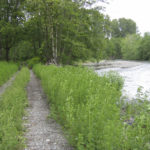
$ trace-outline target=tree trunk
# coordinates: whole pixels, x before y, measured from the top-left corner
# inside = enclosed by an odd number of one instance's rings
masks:
[[[9,52],[10,48],[6,47],[6,56],[5,57],[6,61],[9,61]]]
[[[39,44],[39,48],[41,48],[41,40],[39,38],[38,46]]]
[[[58,39],[57,26],[56,28],[56,43],[55,54],[55,58],[54,58],[56,62],[57,65],[57,58],[58,46]]]
[[[2,50],[1,39],[1,35],[0,37],[0,59],[2,56]]]
[[[36,44],[34,40],[33,44],[34,50],[34,54],[36,57]]]
[[[55,49],[54,36],[54,27],[52,27],[52,54],[53,58],[51,59],[53,59],[53,63],[56,64],[55,55]]]

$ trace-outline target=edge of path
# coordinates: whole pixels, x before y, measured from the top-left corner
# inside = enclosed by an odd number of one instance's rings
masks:
[[[27,111],[26,122],[24,125],[27,131],[25,133],[26,142],[27,148],[26,146],[25,150],[73,150],[73,148],[69,146],[68,142],[66,140],[59,124],[56,123],[56,121],[48,117],[50,114],[50,104],[48,104],[47,98],[43,91],[40,81],[34,74],[33,71],[30,71],[30,82],[28,83],[27,90],[28,95],[29,105],[26,110]]]
[[[1,95],[5,92],[6,88],[10,86],[15,79],[17,74],[18,74],[19,71],[18,71],[14,74],[13,75],[6,83],[5,83],[1,86],[0,87],[0,95]]]

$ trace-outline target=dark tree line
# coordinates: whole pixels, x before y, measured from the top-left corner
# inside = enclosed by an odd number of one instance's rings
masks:
[[[1,0],[0,3],[0,59],[10,60],[17,61],[25,61],[34,57],[38,57],[41,61],[46,62],[59,63],[72,64],[73,61],[77,61],[82,60],[82,61],[94,59],[98,61],[105,58],[110,59],[122,58],[127,59],[149,59],[148,55],[144,56],[148,51],[149,45],[148,47],[149,34],[145,35],[143,39],[137,32],[137,28],[136,24],[133,20],[124,18],[116,19],[111,21],[108,16],[103,15],[100,11],[101,7],[94,8],[90,6],[96,1],[92,0]],[[131,52],[136,55],[131,58],[129,57]],[[101,0],[103,2],[107,2],[102,0]]]

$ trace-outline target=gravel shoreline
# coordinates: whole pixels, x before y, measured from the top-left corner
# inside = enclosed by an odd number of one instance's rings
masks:
[[[86,67],[92,68],[96,70],[107,68],[126,68],[135,67],[143,64],[141,63],[143,62],[135,61],[120,60],[103,60],[97,63],[88,62],[90,63],[85,63],[81,64],[84,66],[88,66]]]

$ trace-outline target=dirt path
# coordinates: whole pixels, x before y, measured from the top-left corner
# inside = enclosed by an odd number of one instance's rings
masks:
[[[5,89],[11,85],[15,78],[17,74],[16,72],[13,76],[13,77],[10,78],[6,83],[1,86],[0,87],[0,95],[4,93]]]
[[[46,97],[43,92],[40,82],[35,76],[31,70],[31,79],[29,83],[27,88],[29,103],[29,107],[27,108],[28,116],[26,119],[27,119],[27,124],[26,122],[25,126],[27,129],[26,135],[25,136],[27,140],[27,148],[24,150],[72,150],[71,146],[70,148],[69,146],[63,135],[60,127],[53,119],[49,119],[48,116],[50,114],[49,110],[49,106],[46,100]]]

